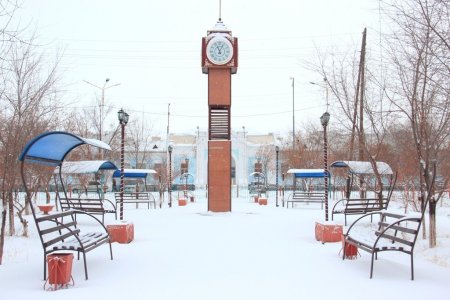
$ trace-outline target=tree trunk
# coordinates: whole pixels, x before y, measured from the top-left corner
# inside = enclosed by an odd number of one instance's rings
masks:
[[[19,210],[21,211],[18,211],[17,215],[23,227],[23,231],[22,236],[24,237],[28,237],[28,222],[22,215],[24,210]]]
[[[436,204],[437,204],[434,197],[431,197],[429,201],[429,244],[430,248],[432,248],[436,247],[437,243],[436,234]]]
[[[1,214],[1,220],[0,239],[0,265],[2,265],[2,261],[4,245],[5,236],[6,228],[6,219],[7,213],[6,206],[6,201],[3,200],[2,202],[3,208]]]
[[[9,214],[8,216],[9,218],[9,230],[8,234],[9,236],[13,236],[15,233],[14,214],[14,201],[13,196],[11,192],[7,192],[7,198]]]
[[[425,203],[425,198],[423,193],[421,193],[420,199],[421,211],[423,215],[425,213],[426,207],[424,207]],[[427,232],[425,218],[423,218],[422,221],[422,237],[423,239],[427,239],[427,235],[426,230]]]

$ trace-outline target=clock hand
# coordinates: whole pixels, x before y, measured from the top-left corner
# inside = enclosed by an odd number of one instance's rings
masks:
[[[220,46],[218,46],[219,54],[222,54],[222,51],[224,46],[222,45]]]

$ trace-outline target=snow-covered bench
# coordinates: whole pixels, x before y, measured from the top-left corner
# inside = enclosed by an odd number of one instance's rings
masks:
[[[294,207],[294,203],[319,203],[321,204],[321,208],[323,208],[323,204],[325,200],[325,194],[324,192],[320,192],[314,191],[315,192],[299,191],[294,191],[288,198],[286,201],[286,205],[287,209],[289,207],[289,203],[291,203],[291,207]],[[284,207],[284,202],[283,205]]]
[[[146,203],[148,207],[148,209],[150,209],[150,205],[151,203],[155,209],[156,207],[156,201],[152,194],[149,192],[124,192],[123,195],[123,204],[130,203],[136,203],[136,208],[138,208],[139,203]],[[121,200],[121,193],[119,192],[115,192],[115,196],[116,206],[118,206]]]
[[[345,225],[347,225],[347,215],[362,215],[371,212],[385,210],[388,208],[390,197],[378,199],[379,198],[356,198],[342,199],[336,202],[332,209],[331,214],[332,220],[334,220],[334,214],[343,214],[345,221]]]
[[[378,253],[388,251],[397,251],[410,255],[411,263],[411,280],[414,280],[413,255],[414,248],[421,223],[422,218],[420,214],[412,215],[405,215],[385,211],[371,212],[360,217],[354,222],[350,226],[344,236],[344,243],[356,246],[358,248],[368,252],[372,254],[370,273],[372,279],[374,259],[377,259]],[[380,215],[380,219],[377,229],[369,231],[365,230],[358,230],[360,221],[367,217],[371,217],[374,215]],[[343,261],[345,258],[345,253],[343,253]]]
[[[79,258],[80,252],[83,256],[86,281],[88,277],[86,257],[86,253],[96,248],[105,243],[109,243],[111,261],[113,258],[113,254],[108,231],[101,221],[92,215],[83,211],[75,210],[68,210],[63,212],[39,216],[34,217],[44,251],[44,280],[46,277],[47,269],[46,258],[48,254],[59,251],[70,251],[77,252]],[[78,226],[76,216],[80,214],[89,216],[94,219],[98,225],[96,231],[92,231],[86,232]]]
[[[110,213],[114,214],[114,215],[117,220],[116,207],[111,201],[107,199],[93,198],[70,198],[60,197],[59,200],[61,209],[64,211],[72,209],[80,210],[91,214],[102,215],[102,223],[104,223],[104,217],[106,213]]]

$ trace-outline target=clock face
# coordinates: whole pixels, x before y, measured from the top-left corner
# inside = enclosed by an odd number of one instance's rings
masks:
[[[223,37],[214,37],[208,44],[206,49],[206,53],[209,60],[213,63],[219,65],[223,65],[229,62],[233,56],[233,47],[230,41]]]

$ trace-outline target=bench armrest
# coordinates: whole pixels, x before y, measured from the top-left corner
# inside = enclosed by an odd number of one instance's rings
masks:
[[[341,199],[335,203],[332,209],[333,212],[338,204],[343,202],[349,199],[345,198],[342,198],[344,199]]]
[[[81,214],[86,215],[92,218],[96,221],[101,225],[107,234],[108,232],[108,231],[106,227],[98,218],[91,214],[90,213],[79,210],[70,210],[76,214]]]
[[[102,200],[109,203],[109,206],[110,204],[113,208],[115,212],[116,210],[116,205],[110,200],[105,198],[105,199]]]

